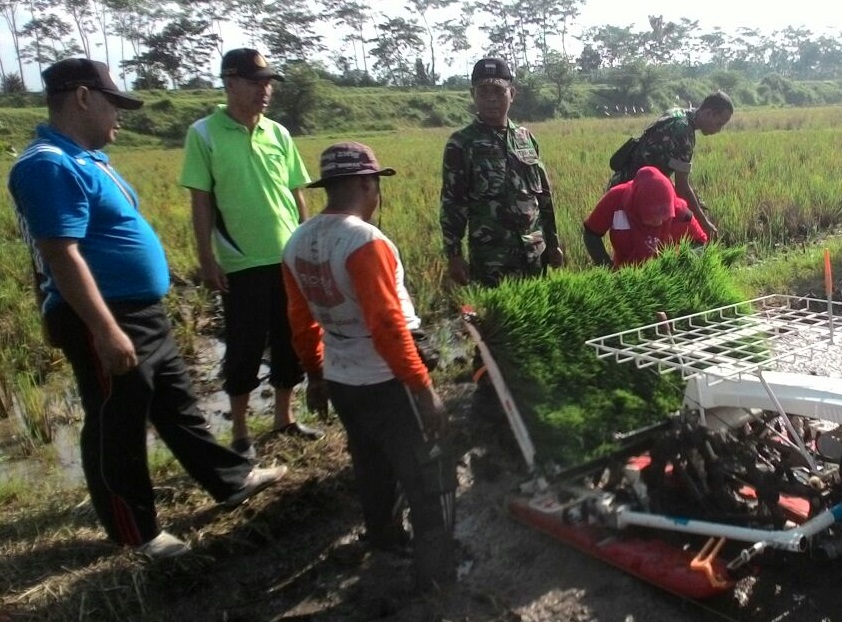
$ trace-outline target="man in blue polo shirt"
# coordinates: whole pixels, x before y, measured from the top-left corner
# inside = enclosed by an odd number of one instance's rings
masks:
[[[257,469],[238,454],[216,443],[199,412],[187,370],[175,344],[161,300],[169,288],[168,266],[162,244],[138,210],[138,196],[99,149],[114,140],[119,129],[118,109],[138,109],[143,102],[119,91],[103,63],[81,58],[62,60],[43,71],[50,122],[37,128],[37,139],[25,150],[10,172],[9,189],[14,200],[22,232],[32,254],[37,279],[41,284],[41,309],[50,341],[63,351],[74,372],[85,415],[81,438],[82,463],[92,503],[109,538],[119,544],[132,546],[150,557],[172,557],[189,551],[189,545],[161,529],[158,523],[146,455],[147,419],[189,474],[218,501],[233,506],[281,479],[287,468]]]

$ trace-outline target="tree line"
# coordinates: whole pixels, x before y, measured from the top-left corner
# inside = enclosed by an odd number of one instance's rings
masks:
[[[0,76],[3,91],[41,90],[41,85],[24,85],[24,66],[44,67],[67,56],[98,56],[123,79],[124,87],[137,90],[209,87],[217,72],[210,60],[226,50],[223,34],[228,26],[237,26],[248,35],[250,45],[262,50],[281,67],[306,64],[339,85],[432,86],[442,84],[443,67],[466,59],[473,31],[481,33],[483,53],[506,57],[520,77],[537,75],[560,89],[575,79],[597,80],[627,68],[678,68],[692,76],[715,70],[740,72],[756,79],[771,73],[790,80],[835,79],[842,77],[842,39],[792,27],[767,34],[747,26],[729,34],[719,28],[702,33],[697,21],[684,19],[674,22],[650,15],[647,29],[607,25],[576,32],[582,50],[574,55],[568,52],[584,0],[406,0],[398,17],[356,0],[13,0],[0,0],[0,15],[13,45],[15,67],[5,66],[0,58]],[[457,74],[444,83],[463,86],[465,77]]]

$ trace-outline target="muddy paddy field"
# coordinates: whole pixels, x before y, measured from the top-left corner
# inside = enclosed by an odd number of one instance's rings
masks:
[[[58,472],[47,477],[33,461],[4,464],[4,474],[25,474],[28,487],[43,489],[26,505],[8,499],[0,509],[0,622],[64,620],[210,621],[419,622],[524,622],[553,621],[658,622],[715,620],[824,622],[842,619],[837,589],[842,564],[818,564],[802,557],[772,559],[725,597],[701,604],[681,600],[579,552],[509,517],[504,502],[528,476],[510,431],[470,415],[473,384],[465,378],[438,385],[451,413],[460,460],[456,534],[459,545],[459,582],[451,589],[424,595],[412,591],[411,564],[409,557],[370,552],[360,540],[362,523],[343,431],[334,416],[323,422],[329,432],[324,440],[313,443],[291,438],[258,437],[262,465],[286,462],[291,470],[283,482],[232,512],[215,505],[158,447],[153,432],[149,435],[161,521],[165,528],[190,542],[194,551],[181,559],[149,562],[107,543],[88,505],[81,481],[72,426],[62,432]],[[223,438],[226,432],[225,401],[218,391],[218,349],[209,347],[194,361],[194,375],[210,427]],[[252,426],[270,425],[265,395],[254,393]]]

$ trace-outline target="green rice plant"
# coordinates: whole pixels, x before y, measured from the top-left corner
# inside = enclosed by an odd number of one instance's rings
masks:
[[[611,271],[601,268],[574,272],[557,272],[542,280],[507,281],[495,289],[471,288],[465,291],[465,301],[477,311],[480,332],[491,349],[534,440],[540,458],[567,464],[598,455],[612,446],[612,433],[629,431],[656,422],[679,406],[683,387],[679,373],[659,376],[654,372],[596,357],[596,352],[585,345],[586,340],[653,323],[657,312],[665,312],[668,317],[679,317],[744,300],[746,295],[736,287],[716,244],[699,254],[686,246],[664,252],[662,256],[640,266]]]
[[[22,479],[18,478],[11,478],[0,480],[0,507],[12,502],[26,498],[28,491],[31,489],[31,485]]]
[[[49,443],[52,439],[52,428],[50,412],[51,396],[35,380],[30,374],[20,374],[15,378],[12,393],[13,397],[12,402],[13,411],[21,425],[26,437],[32,444],[33,449],[39,444]]]
[[[698,138],[692,178],[699,195],[708,203],[725,246],[744,249],[745,259],[733,264],[729,270],[754,293],[788,287],[787,278],[803,281],[805,275],[795,268],[795,251],[809,248],[842,224],[842,161],[837,156],[842,146],[842,107],[802,109],[739,109],[723,133]],[[448,281],[438,220],[442,149],[453,128],[391,131],[344,130],[339,134],[295,138],[312,178],[318,175],[319,153],[331,143],[352,139],[371,144],[383,165],[397,168],[398,176],[382,180],[383,203],[375,220],[399,248],[406,270],[406,281],[420,314],[428,326],[454,317],[463,294]],[[214,297],[199,286],[189,195],[177,182],[183,155],[181,149],[134,148],[121,135],[117,144],[107,149],[115,166],[140,194],[140,208],[162,239],[171,268],[172,291],[167,300],[178,340],[188,355],[195,347],[195,335],[213,326]],[[528,124],[538,140],[553,188],[559,233],[566,250],[567,267],[551,273],[551,279],[592,278],[591,262],[582,243],[582,222],[602,195],[609,176],[608,157],[628,136],[638,134],[654,116],[565,120]],[[0,253],[4,268],[0,281],[0,378],[13,378],[18,373],[31,373],[39,384],[55,373],[70,377],[59,352],[45,345],[33,299],[29,253],[21,241],[14,210],[6,192],[0,192]],[[307,190],[306,195],[311,214],[320,211],[325,202],[322,190]],[[197,105],[189,94],[168,94],[176,108],[162,104],[162,112],[177,110],[182,97]],[[5,180],[12,158],[0,158],[0,174]],[[775,255],[786,255],[790,260],[773,261]],[[435,106],[435,95],[430,95],[430,106]]]

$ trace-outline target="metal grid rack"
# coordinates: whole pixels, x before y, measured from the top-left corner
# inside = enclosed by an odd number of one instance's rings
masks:
[[[742,374],[754,374],[773,368],[781,361],[794,362],[810,357],[817,348],[834,342],[834,319],[842,310],[842,304],[819,299],[775,294],[676,318],[661,321],[641,327],[588,340],[587,345],[596,348],[599,358],[613,357],[618,363],[634,361],[638,368],[653,368],[660,373],[679,371],[683,378],[703,373],[711,379],[736,379]]]

